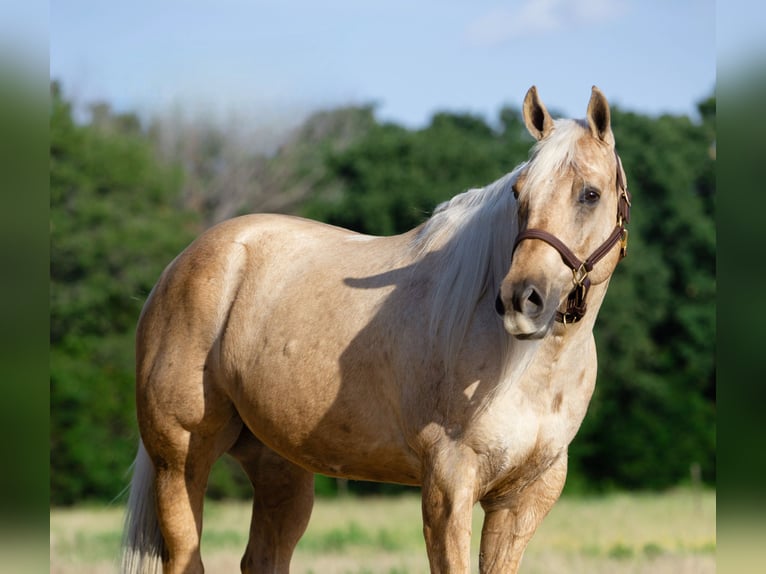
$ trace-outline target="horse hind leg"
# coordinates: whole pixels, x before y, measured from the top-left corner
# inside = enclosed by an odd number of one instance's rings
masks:
[[[164,574],[198,574],[204,571],[200,554],[203,502],[209,473],[213,464],[235,441],[242,427],[242,423],[228,399],[205,378],[201,368],[196,374],[180,368],[156,377],[150,392],[139,393],[138,414],[143,443],[154,467],[154,494],[156,502],[157,521],[163,538],[162,566]]]
[[[155,482],[156,503],[159,523],[165,546],[162,558],[164,574],[195,574],[204,572],[200,552],[200,542],[202,527],[202,516],[204,497],[208,476],[213,463],[217,457],[213,456],[215,443],[208,437],[188,433],[185,437],[179,437],[187,447],[176,447],[175,456],[168,456],[164,453],[154,455],[156,477]],[[185,451],[186,456],[177,456]]]
[[[290,562],[295,548],[308,524],[314,503],[314,475],[282,457],[255,438],[245,427],[233,448],[229,452],[240,464],[250,479],[254,490],[251,523],[248,545],[241,562],[241,571],[245,574],[259,573],[288,574]]]

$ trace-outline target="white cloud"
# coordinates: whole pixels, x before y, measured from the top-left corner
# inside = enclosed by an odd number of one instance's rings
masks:
[[[470,22],[465,31],[465,37],[472,44],[482,46],[493,46],[516,38],[535,37],[560,30],[573,25],[596,25],[615,20],[627,12],[627,0],[523,0],[512,5],[497,6]]]

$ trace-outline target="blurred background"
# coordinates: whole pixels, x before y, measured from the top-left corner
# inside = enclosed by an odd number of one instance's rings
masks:
[[[596,328],[600,359],[598,385],[588,417],[572,448],[568,490],[661,489],[692,481],[715,483],[715,160],[716,156],[714,14],[713,2],[654,3],[623,1],[540,2],[296,3],[257,2],[121,3],[67,2],[51,6],[50,220],[51,246],[51,500],[55,505],[113,498],[123,489],[137,439],[133,408],[133,331],[142,303],[164,266],[204,228],[241,213],[265,211],[303,215],[373,234],[396,234],[422,223],[437,203],[469,188],[489,184],[526,159],[531,143],[519,114],[520,100],[534,83],[554,115],[583,118],[592,84],[597,84],[612,102],[614,130],[634,198],[630,256],[616,273]],[[217,465],[208,493],[214,497],[246,497],[250,487],[229,461]],[[317,481],[324,494],[335,493],[336,481]],[[351,484],[351,490],[379,491],[377,484]]]
[[[763,32],[756,20],[743,19],[724,32],[716,53],[716,4],[711,0],[664,2],[629,0],[566,0],[377,2],[171,1],[160,3],[141,0],[129,3],[70,1],[50,5],[50,503],[55,509],[121,503],[138,439],[133,402],[133,341],[135,322],[146,297],[166,264],[206,227],[239,214],[264,211],[302,215],[372,234],[397,234],[422,222],[438,203],[469,188],[488,185],[525,159],[532,144],[520,116],[521,99],[533,83],[554,116],[583,118],[592,84],[600,86],[612,105],[612,125],[634,199],[628,258],[617,268],[595,329],[599,355],[598,383],[588,414],[570,449],[570,470],[564,497],[666,492],[681,488],[709,492],[716,487],[716,58],[747,68],[749,46]],[[207,495],[214,500],[248,499],[250,484],[231,459],[223,458],[214,468]],[[347,494],[399,495],[403,487],[317,478],[317,495],[330,499]]]

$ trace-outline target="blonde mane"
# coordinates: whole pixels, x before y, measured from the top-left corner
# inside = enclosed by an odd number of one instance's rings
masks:
[[[420,229],[413,241],[411,247],[421,262],[428,259],[437,271],[433,276],[432,293],[429,315],[429,336],[437,345],[437,350],[444,359],[445,369],[451,371],[475,310],[482,298],[497,291],[510,264],[511,252],[517,232],[517,205],[511,187],[523,165],[486,187],[467,191],[438,206],[432,216]],[[503,327],[498,319],[498,335],[502,336]]]
[[[521,171],[528,167],[526,176],[532,187],[543,177],[549,177],[575,162],[576,141],[587,132],[583,121],[563,119],[554,121],[555,128],[549,136],[536,144],[531,151],[529,161],[519,165],[511,172],[485,187],[466,191],[437,206],[431,218],[423,224],[410,246],[419,261],[424,261],[428,258],[438,271],[433,276],[433,293],[429,314],[429,335],[436,343],[448,372],[452,369],[479,302],[488,294],[496,294],[510,266],[513,247],[518,231],[517,203],[511,188]],[[498,317],[497,326],[498,337],[505,342],[508,338]],[[502,345],[500,350],[503,362],[507,357],[507,345]]]

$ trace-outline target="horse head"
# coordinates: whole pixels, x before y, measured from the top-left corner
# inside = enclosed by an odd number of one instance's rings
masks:
[[[621,258],[625,254],[630,203],[624,172],[616,152],[608,102],[600,90],[593,86],[585,120],[553,120],[533,87],[527,93],[523,106],[523,116],[527,129],[537,141],[528,161],[519,171],[512,188],[518,203],[519,233],[516,240],[510,269],[502,281],[496,303],[497,310],[503,317],[505,329],[514,337],[531,339],[543,337],[555,322],[574,323],[586,315],[589,288],[606,282]]]

